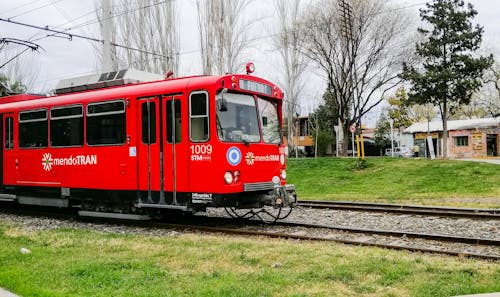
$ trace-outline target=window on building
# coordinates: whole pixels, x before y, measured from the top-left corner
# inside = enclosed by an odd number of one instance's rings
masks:
[[[87,108],[86,137],[88,145],[109,145],[124,144],[126,139],[126,122],[125,103],[122,99],[117,101],[94,103],[88,105]]]
[[[36,110],[21,112],[19,114],[19,146],[22,148],[36,148],[47,147],[48,143],[48,128],[47,109],[41,110]]]
[[[142,103],[142,142],[145,144],[149,144],[156,143],[156,102],[147,101],[147,102]]]
[[[208,96],[206,92],[199,92],[195,93],[192,93],[190,97],[190,139],[195,142],[200,142],[209,140],[209,117],[208,100]]]
[[[13,149],[14,145],[14,136],[13,121],[13,117],[7,117],[5,123],[5,149]]]
[[[300,125],[299,137],[300,136],[309,136],[309,123],[307,118],[305,119],[300,119],[299,125]]]
[[[50,132],[51,146],[58,147],[81,146],[83,145],[83,132],[84,128],[83,117],[83,106],[70,106],[68,107],[59,107],[51,109]]]
[[[468,146],[468,136],[457,136],[459,137],[454,137],[454,142],[455,146],[459,147]]]

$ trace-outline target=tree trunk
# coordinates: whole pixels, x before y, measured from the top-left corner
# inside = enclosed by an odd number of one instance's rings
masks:
[[[443,153],[443,159],[448,159],[448,130],[447,123],[448,115],[447,104],[447,100],[445,99],[443,103],[442,119],[443,129],[443,133],[442,137],[443,141],[443,145],[442,149]]]

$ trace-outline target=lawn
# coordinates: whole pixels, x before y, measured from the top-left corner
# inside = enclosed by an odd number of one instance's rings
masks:
[[[340,296],[394,297],[405,296],[449,296],[500,291],[500,266],[498,262],[388,250],[370,247],[359,247],[332,243],[216,235],[197,233],[178,233],[161,236],[97,232],[93,230],[60,228],[39,231],[24,227],[19,223],[0,221],[0,286],[25,297],[92,296]],[[364,169],[357,168],[355,159],[320,158],[316,159],[292,159],[288,161],[288,180],[297,186],[299,199],[357,200],[402,203],[445,204],[483,206],[491,205],[500,206],[500,178],[498,165],[468,162],[415,159],[395,159],[387,158],[367,159]],[[32,251],[29,255],[20,253],[22,246]]]
[[[60,296],[328,296],[430,296],[434,297],[500,291],[500,267],[498,263],[476,260],[437,256],[372,248],[323,243],[273,239],[219,236],[202,234],[179,234],[172,236],[151,236],[102,233],[83,229],[60,229],[41,231],[29,231],[13,224],[0,222],[0,285],[23,296],[55,297]],[[20,254],[20,247],[28,247],[32,254]]]
[[[288,159],[287,164],[288,182],[295,185],[300,199],[347,200],[356,200],[389,203],[409,203],[488,207],[500,207],[500,165],[475,162],[416,159],[386,158],[367,158],[365,163],[366,168],[362,169],[356,168],[356,159],[348,158],[319,158],[317,159]]]

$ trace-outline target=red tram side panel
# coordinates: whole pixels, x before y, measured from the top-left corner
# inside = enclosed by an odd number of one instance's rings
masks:
[[[285,149],[281,138],[283,93],[270,82],[250,75],[228,75],[217,77],[192,77],[115,87],[26,100],[0,102],[0,113],[2,117],[2,179],[0,199],[17,201],[21,203],[60,206],[81,205],[83,210],[127,213],[139,209],[165,209],[201,210],[208,206],[230,206],[244,208],[271,205],[280,207],[292,205],[296,200],[294,188],[286,185]]]

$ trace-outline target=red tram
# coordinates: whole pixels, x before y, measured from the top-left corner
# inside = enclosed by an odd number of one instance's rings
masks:
[[[282,91],[272,83],[254,76],[240,74],[217,76],[200,76],[142,82],[126,78],[130,71],[121,71],[74,79],[63,83],[54,96],[40,97],[0,98],[1,147],[0,152],[0,201],[9,201],[21,204],[78,208],[80,215],[101,216],[143,216],[169,209],[174,209],[191,212],[203,211],[208,207],[260,208],[267,205],[277,208],[293,206],[296,201],[294,185],[286,185],[285,148],[282,139]]]

